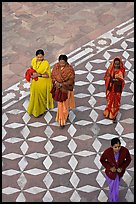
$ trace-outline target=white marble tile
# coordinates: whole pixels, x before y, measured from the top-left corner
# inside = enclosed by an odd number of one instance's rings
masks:
[[[21,158],[22,156],[22,155],[14,153],[10,153],[2,156],[4,157],[2,158],[8,158],[6,159],[14,160],[18,158]]]
[[[113,123],[113,121],[108,119],[105,119],[101,120],[97,122],[98,124],[109,125]]]
[[[89,73],[86,78],[88,79],[90,83],[93,81],[94,77],[91,73]]]
[[[93,143],[92,145],[93,147],[96,151],[96,152],[100,152],[99,151],[102,145],[98,139],[96,138]]]
[[[52,175],[51,177],[50,173],[46,173],[48,174],[44,177],[43,181],[47,188],[50,188],[51,185],[53,181]]]
[[[1,173],[8,176],[12,176],[20,173],[21,172],[13,169],[9,169],[4,171]]]
[[[95,96],[105,98],[106,96],[105,92],[101,92],[99,93],[93,95]]]
[[[95,88],[91,83],[88,88],[88,90],[91,94],[91,95],[95,92]]]
[[[21,192],[16,199],[16,202],[26,202],[26,199],[23,193]]]
[[[53,200],[53,198],[50,192],[48,190],[45,195],[44,195],[42,200],[44,201],[42,202],[52,202]]]
[[[74,125],[71,124],[69,128],[68,127],[68,132],[71,136],[72,137],[73,137],[77,130],[76,129],[74,126]]]
[[[89,116],[91,117],[94,122],[96,122],[96,121],[98,117],[98,113],[93,109],[90,114]]]
[[[83,126],[88,125],[93,123],[91,121],[81,120],[77,122],[75,122],[75,124]]]
[[[19,166],[21,171],[25,171],[24,170],[28,164],[28,163],[25,157],[24,157],[19,161],[18,166]]]
[[[50,191],[54,191],[60,193],[64,193],[68,192],[72,190],[72,188],[66,187],[64,186],[60,186],[52,189],[50,189]]]
[[[128,172],[126,170],[122,178],[124,180],[128,187],[129,187],[132,180],[132,178]]]
[[[24,141],[22,145],[21,144],[20,148],[23,154],[26,154],[27,150],[28,152],[29,147],[26,141]]]
[[[94,160],[95,165],[99,168],[97,169],[100,169],[102,165],[100,162],[100,156],[101,155],[97,154]]]
[[[45,126],[45,123],[37,122],[35,122],[27,125],[34,127],[38,127]]]
[[[21,130],[20,134],[21,133],[25,139],[27,138],[30,133],[30,131],[28,127],[26,126]]]
[[[127,202],[134,202],[134,196],[131,190],[129,189],[128,188],[126,195],[125,196],[125,200],[126,198]]]
[[[90,62],[87,62],[85,66],[85,67],[88,71],[92,71],[91,70],[93,67]]]
[[[73,139],[72,138],[68,144],[68,147],[72,153],[74,153],[75,149],[76,151],[77,145]]]
[[[76,81],[78,82],[75,82],[75,86],[81,86],[89,84],[89,82],[80,81]]]
[[[51,142],[49,139],[44,147],[48,154],[50,154],[50,153],[54,147]]]
[[[84,111],[92,109],[89,107],[83,106],[79,106],[75,108],[77,109],[76,110],[83,112]]]
[[[134,124],[134,119],[132,118],[129,118],[119,121],[125,123],[130,124]]]
[[[103,187],[104,184],[106,179],[105,178],[101,172],[99,170],[97,177],[96,175],[96,179],[97,183],[101,186],[99,187]]]
[[[46,138],[44,137],[39,136],[35,136],[35,137],[28,138],[28,141],[38,142],[37,143],[39,142],[46,141]]]
[[[63,168],[59,168],[57,169],[51,170],[50,172],[55,174],[62,175],[69,173],[70,173],[70,170]]]
[[[32,168],[34,169],[26,170],[23,172],[31,175],[36,175],[34,176],[39,175],[43,173],[46,173],[46,170],[39,169],[37,168]]]
[[[93,186],[87,185],[79,188],[76,188],[80,191],[89,193],[95,191],[99,190],[99,188]]]
[[[24,126],[24,124],[20,123],[18,123],[14,122],[16,123],[12,123],[4,126],[7,127],[14,129]]]
[[[45,120],[47,124],[51,121],[52,117],[53,116],[49,113],[51,112],[47,112],[44,117]]]
[[[47,136],[49,139],[53,133],[53,131],[50,126],[47,126],[44,132]]]
[[[2,139],[6,136],[7,132],[3,126],[2,129]]]
[[[130,88],[133,93],[134,93],[134,83],[132,82],[129,88]]]
[[[121,136],[124,137],[131,139],[134,139],[134,133],[129,133]]]
[[[130,70],[130,69],[132,66],[132,64],[127,60],[124,65],[126,69]]]
[[[44,159],[43,164],[46,168],[47,169],[49,169],[53,162],[52,161],[48,155],[45,160]]]
[[[40,187],[32,187],[28,189],[23,190],[25,191],[23,192],[27,192],[33,194],[37,194],[45,191],[45,189]]]
[[[7,187],[2,189],[2,193],[9,195],[20,191],[19,189],[11,187]]]
[[[133,93],[131,93],[123,91],[122,94],[123,97],[131,95],[133,95]]]
[[[27,157],[35,159],[39,159],[40,158],[45,157],[45,154],[40,153],[36,152],[29,154],[27,154]]]
[[[76,152],[75,155],[76,155],[84,157],[90,156],[96,154],[96,152],[86,151],[88,150],[82,150],[84,151]]]
[[[74,74],[79,75],[88,73],[88,71],[78,70],[74,72],[76,73]]]
[[[98,201],[101,202],[107,202],[108,198],[104,191],[102,190],[101,189],[99,196],[98,197]]]
[[[108,134],[101,135],[97,137],[100,138],[107,140],[110,140],[115,137],[119,137],[117,135],[106,133]]]
[[[52,140],[60,142],[67,140],[67,137],[62,135],[61,135],[51,138]]]
[[[129,55],[130,56],[128,52],[126,51],[124,51],[122,55],[125,59],[128,59]]]
[[[78,176],[77,176],[75,172],[73,172],[70,178],[70,181],[74,188],[76,188],[80,180]]]
[[[50,156],[59,157],[57,158],[62,158],[70,155],[71,154],[66,152],[60,151],[59,151],[55,153],[50,154],[52,155]]]
[[[69,161],[68,162],[69,166],[70,165],[73,170],[75,170],[76,167],[78,163],[77,159],[72,155]]]
[[[8,118],[6,114],[4,113],[2,116],[2,123],[3,127],[8,120]]]
[[[16,94],[15,96],[15,93],[11,93],[13,92],[9,93],[6,95],[2,97],[2,104],[5,103],[10,100],[14,98],[15,98]]]
[[[18,177],[17,183],[22,191],[23,187],[24,188],[27,182],[27,180],[24,174],[22,173],[19,178]]]
[[[104,80],[100,80],[98,81],[92,82],[92,84],[100,85],[104,85],[105,84]]]
[[[12,137],[5,140],[5,141],[13,144],[18,142],[23,141],[23,139],[14,137]]]
[[[25,124],[27,124],[31,118],[27,112],[26,112],[22,118],[24,120]]]
[[[99,70],[95,70],[91,71],[92,73],[101,74],[105,73],[106,70],[105,70],[97,69]]]
[[[90,106],[94,107],[94,106],[96,103],[96,99],[92,96],[91,96],[89,101],[87,102],[91,105]]]
[[[129,71],[127,76],[132,82],[134,79],[134,74],[130,71]]]
[[[106,60],[110,60],[108,59],[112,56],[106,51],[103,55]]]
[[[75,190],[70,198],[70,201],[73,202],[80,202],[81,198],[77,191]]]
[[[77,172],[88,175],[89,174],[99,171],[97,169],[93,169],[86,167],[78,170],[75,171]]]
[[[119,123],[118,123],[115,128],[115,129],[120,136],[122,134],[124,129],[123,126]]]
[[[84,98],[90,96],[89,94],[80,93],[78,94],[73,95],[77,98]]]
[[[87,140],[93,137],[89,135],[80,135],[73,138],[75,138],[76,139],[83,140]]]

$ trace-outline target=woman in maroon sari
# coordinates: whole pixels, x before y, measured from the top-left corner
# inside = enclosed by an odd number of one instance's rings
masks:
[[[121,96],[122,92],[123,89],[125,84],[124,80],[125,74],[125,69],[123,65],[122,61],[120,57],[116,57],[112,62],[106,71],[105,75],[104,76],[106,91],[106,95],[107,105],[104,111],[104,115],[105,117],[113,120],[113,122],[116,122],[116,117],[120,107]]]
[[[109,187],[109,193],[108,191],[110,202],[118,202],[119,198],[119,183],[121,178],[124,174],[127,167],[130,163],[131,161],[131,157],[129,152],[127,148],[122,146],[120,140],[117,138],[113,138],[111,141],[111,147],[107,148],[103,153],[101,156],[100,161],[105,168],[106,178],[107,183]]]

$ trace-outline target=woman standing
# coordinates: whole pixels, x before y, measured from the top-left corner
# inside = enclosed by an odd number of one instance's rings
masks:
[[[30,99],[27,111],[29,114],[33,114],[36,118],[37,117],[42,114],[46,111],[46,108],[54,108],[54,101],[50,92],[52,88],[51,72],[49,63],[48,61],[44,59],[44,51],[40,49],[36,51],[36,57],[33,58],[31,64],[32,68],[34,71],[31,76],[32,79],[30,87]]]
[[[122,92],[123,89],[125,84],[124,80],[125,74],[125,69],[122,62],[121,58],[117,57],[112,61],[112,62],[106,71],[105,75],[104,76],[106,91],[107,106],[106,107],[104,111],[104,115],[105,117],[113,120],[113,122],[116,122],[116,117],[120,107],[121,96]]]
[[[74,92],[73,90],[74,86],[75,74],[73,67],[67,62],[67,56],[65,55],[60,55],[59,58],[59,62],[54,65],[51,75],[52,80],[53,84],[53,89],[51,92],[54,99],[54,100],[58,101],[58,108],[56,117],[56,121],[58,122],[61,127],[64,127],[69,114],[69,108],[73,109],[74,108],[75,108]],[[55,88],[55,92],[54,90]]]
[[[109,187],[109,196],[110,202],[118,202],[119,196],[119,186],[120,178],[124,175],[125,171],[125,170],[130,163],[131,161],[131,157],[129,152],[127,148],[122,146],[120,140],[117,138],[113,138],[111,141],[111,147],[107,148],[103,153],[101,156],[100,161],[105,168],[106,178],[107,183]]]

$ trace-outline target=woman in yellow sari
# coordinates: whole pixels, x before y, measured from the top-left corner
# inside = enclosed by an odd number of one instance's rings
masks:
[[[106,95],[107,103],[106,107],[104,111],[104,115],[105,117],[110,119],[114,121],[112,122],[116,122],[116,117],[118,113],[120,106],[121,96],[125,83],[124,76],[125,78],[125,69],[123,65],[123,63],[120,57],[116,57],[111,63],[106,72],[104,76],[106,91]]]
[[[27,110],[28,114],[32,114],[36,117],[37,117],[45,112],[47,108],[50,109],[54,108],[54,101],[50,92],[52,88],[51,72],[49,63],[48,61],[44,59],[44,51],[40,49],[36,51],[36,57],[33,58],[31,64],[32,67],[34,71],[32,75],[31,76],[32,79],[30,87],[30,99],[29,104]],[[38,76],[38,80],[36,79]],[[37,80],[34,80],[35,79]]]
[[[69,115],[69,109],[71,109],[75,108],[74,91],[73,92],[74,87],[75,73],[73,67],[67,61],[67,56],[65,55],[60,55],[59,58],[59,62],[54,65],[51,75],[52,80],[53,84],[53,88],[51,92],[54,99],[54,100],[58,101],[58,108],[56,117],[56,121],[59,123],[60,127],[64,127],[66,123],[67,119]],[[54,90],[55,88],[55,92]]]

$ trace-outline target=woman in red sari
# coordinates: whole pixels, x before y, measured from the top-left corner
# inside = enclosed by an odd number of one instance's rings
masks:
[[[104,76],[106,91],[106,95],[107,105],[104,111],[104,115],[105,117],[113,120],[113,122],[116,122],[116,117],[118,113],[120,106],[121,97],[122,91],[124,87],[125,83],[124,81],[125,73],[125,69],[123,65],[122,61],[120,57],[116,57],[111,63],[106,72]]]
[[[75,73],[73,67],[67,61],[67,56],[65,55],[60,55],[59,58],[59,62],[55,64],[52,70],[51,76],[53,84],[53,88],[51,92],[54,99],[54,100],[58,101],[58,108],[56,117],[56,121],[59,123],[60,127],[64,127],[66,123],[69,113],[69,109],[71,109],[75,108],[74,91],[73,92],[74,87]]]

